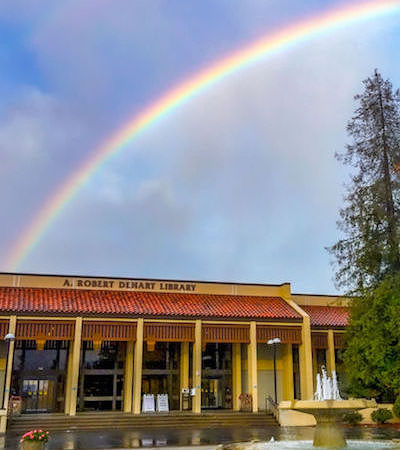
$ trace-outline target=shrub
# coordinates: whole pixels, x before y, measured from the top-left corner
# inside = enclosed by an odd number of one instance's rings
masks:
[[[394,403],[393,410],[394,415],[399,418],[400,418],[400,394],[396,399]]]
[[[344,422],[351,425],[356,425],[360,423],[362,421],[363,417],[359,412],[355,411],[352,411],[345,414],[344,414],[343,418],[343,422]]]
[[[393,415],[391,411],[385,408],[378,408],[378,409],[372,412],[371,417],[373,421],[379,424],[382,424],[393,418]]]

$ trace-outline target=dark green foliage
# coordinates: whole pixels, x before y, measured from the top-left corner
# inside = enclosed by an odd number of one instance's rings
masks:
[[[359,424],[362,420],[363,417],[362,416],[359,412],[355,411],[352,411],[345,414],[344,414],[343,418],[343,422],[344,422],[351,425],[355,425]]]
[[[394,417],[391,411],[385,408],[379,408],[371,413],[371,419],[375,422],[379,424],[383,424]]]
[[[337,267],[336,276],[337,285],[346,288],[354,297],[352,304],[350,324],[346,337],[346,346],[343,357],[349,394],[357,396],[375,397],[380,401],[392,399],[394,394],[400,394],[400,111],[400,92],[393,90],[391,83],[375,71],[373,76],[364,80],[364,92],[354,97],[358,104],[354,116],[347,126],[348,133],[352,140],[345,153],[336,157],[351,168],[351,181],[347,188],[344,207],[340,211],[338,226],[344,237],[329,249],[335,258]]]
[[[400,394],[400,273],[392,276],[388,276],[375,290],[367,290],[358,298],[353,300],[353,305],[351,309],[351,318],[346,335],[346,347],[343,353],[343,357],[350,394],[363,397],[375,397],[382,401],[386,399],[390,401],[393,394]]]
[[[393,407],[393,412],[396,417],[400,418],[400,395],[398,396],[397,397]]]
[[[344,237],[328,249],[335,258],[337,267],[336,280],[338,285],[356,293],[367,287],[375,286],[388,274],[394,273],[400,269],[400,253],[399,249],[400,237],[399,227],[400,219],[400,92],[394,92],[391,83],[375,71],[373,77],[364,80],[364,92],[360,95],[355,96],[358,106],[352,119],[347,126],[347,131],[352,140],[345,153],[337,156],[340,161],[352,167],[351,183],[347,187],[347,194],[345,198],[345,205],[340,211],[338,226]]]

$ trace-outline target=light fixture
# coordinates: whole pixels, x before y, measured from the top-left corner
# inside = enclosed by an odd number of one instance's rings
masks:
[[[7,342],[11,342],[15,341],[16,338],[14,334],[12,333],[8,333],[4,338],[5,341]]]

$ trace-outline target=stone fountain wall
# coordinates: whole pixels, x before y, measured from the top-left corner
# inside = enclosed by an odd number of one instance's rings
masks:
[[[316,422],[314,417],[312,415],[289,409],[290,410],[280,410],[280,418],[279,422],[281,426],[315,426]],[[371,418],[371,413],[375,410],[379,408],[384,408],[388,409],[392,411],[393,407],[393,404],[378,404],[376,408],[368,408],[359,411],[363,418],[361,425],[367,425],[374,424]],[[389,423],[400,423],[400,418],[395,417],[387,422]],[[290,404],[290,402],[281,402],[282,406],[284,404]]]
[[[316,422],[315,418],[311,414],[307,414],[302,412],[291,409],[280,409],[279,414],[279,422],[281,426],[293,426],[297,427],[304,426],[315,426]],[[286,403],[289,406],[291,402],[289,401],[287,402],[281,402],[279,406],[285,406]]]

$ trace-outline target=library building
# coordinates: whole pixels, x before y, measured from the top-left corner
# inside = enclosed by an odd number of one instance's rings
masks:
[[[324,365],[329,373],[336,371],[339,381],[343,376],[340,357],[344,331],[348,320],[347,299],[337,296],[292,293],[290,284],[251,284],[216,282],[137,279],[0,273],[0,403],[1,431],[5,431],[10,413],[22,416],[44,414],[67,417],[102,412],[124,416],[135,416],[182,413],[202,415],[214,411],[258,413],[266,409],[267,401],[278,403],[283,400],[312,399],[316,375]]]

